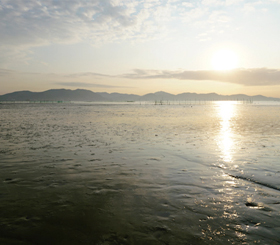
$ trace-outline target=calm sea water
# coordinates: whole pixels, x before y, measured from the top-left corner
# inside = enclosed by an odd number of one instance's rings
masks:
[[[156,105],[139,103],[107,104],[86,103],[64,104],[0,104],[0,244],[280,244],[280,104],[275,102],[256,102],[247,104],[228,101],[196,104]]]

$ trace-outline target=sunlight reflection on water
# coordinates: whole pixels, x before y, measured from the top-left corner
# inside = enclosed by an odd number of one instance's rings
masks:
[[[217,107],[216,106],[218,116],[220,119],[220,132],[217,138],[217,142],[222,154],[221,158],[226,162],[232,162],[232,153],[234,146],[233,134],[232,127],[232,118],[237,114],[236,105],[239,103],[235,101],[218,101],[214,103],[216,103]]]

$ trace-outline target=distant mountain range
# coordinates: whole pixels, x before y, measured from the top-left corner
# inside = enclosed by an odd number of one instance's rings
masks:
[[[42,92],[19,91],[15,92],[6,94],[0,96],[0,101],[84,101],[88,102],[95,101],[114,101],[118,102],[129,101],[176,101],[180,101],[189,100],[193,101],[197,100],[204,101],[234,100],[242,100],[265,101],[280,101],[280,98],[276,98],[261,96],[263,95],[249,96],[244,94],[226,95],[221,95],[214,93],[203,94],[191,93],[182,93],[176,95],[160,91],[161,92],[151,93],[141,96],[133,94],[112,93],[100,92],[93,92],[89,90],[79,89],[74,90],[64,89],[52,89]]]

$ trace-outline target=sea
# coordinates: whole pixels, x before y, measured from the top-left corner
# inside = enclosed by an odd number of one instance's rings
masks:
[[[84,102],[66,103],[0,103],[0,244],[143,244],[147,245],[162,244],[259,244],[280,245],[280,102],[240,101],[194,101],[150,103],[143,102],[103,103],[88,103]]]

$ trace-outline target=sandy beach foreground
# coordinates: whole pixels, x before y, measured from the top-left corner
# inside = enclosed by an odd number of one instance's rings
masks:
[[[5,244],[276,244],[280,244],[280,169],[279,165],[280,145],[280,132],[280,105],[225,103],[217,103],[186,105],[91,104],[0,104],[0,243]]]

